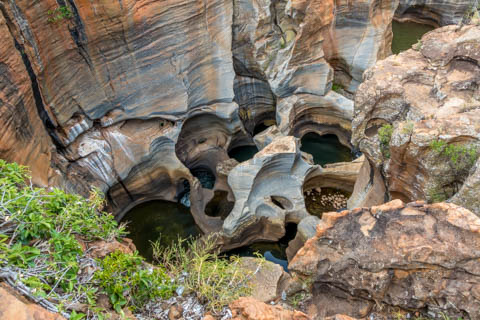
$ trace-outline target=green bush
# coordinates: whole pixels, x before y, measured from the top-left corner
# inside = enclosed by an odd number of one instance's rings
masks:
[[[73,14],[69,8],[65,6],[59,6],[53,10],[49,10],[47,13],[49,17],[47,20],[50,23],[56,23],[66,19],[71,19],[73,16]]]
[[[343,85],[337,83],[333,83],[332,86],[332,90],[338,93],[342,92],[344,89]]]
[[[391,155],[390,152],[390,148],[389,146],[393,132],[393,126],[390,124],[385,124],[378,130],[378,134],[380,143],[380,150],[385,158],[389,159]]]
[[[117,312],[120,312],[124,306],[131,306],[133,310],[140,308],[149,300],[160,297],[165,298],[171,297],[175,289],[175,287],[170,280],[162,268],[157,267],[145,268],[143,258],[139,256],[137,252],[133,254],[127,254],[117,251],[98,261],[102,269],[94,275],[99,281],[100,285],[108,295],[112,304]]]
[[[436,140],[430,142],[430,147],[435,153],[437,157],[439,157],[438,161],[445,162],[451,169],[447,175],[437,177],[436,186],[429,189],[428,194],[429,200],[432,202],[438,202],[445,201],[456,193],[457,193],[464,181],[468,176],[471,169],[475,164],[480,154],[477,146],[470,144],[449,144],[442,140]]]
[[[98,282],[90,277],[79,277],[83,261],[88,260],[81,248],[79,238],[87,241],[99,239],[109,241],[125,235],[124,226],[118,226],[112,215],[100,211],[104,202],[98,190],[92,190],[89,200],[77,195],[68,194],[58,189],[50,191],[32,186],[27,168],[14,163],[8,163],[0,159],[0,270],[8,274],[16,274],[16,277],[10,280],[14,286],[23,284],[38,301],[48,302],[51,311],[62,312],[74,303],[86,303],[91,311],[96,312],[96,318],[101,318],[102,311],[95,307]],[[144,281],[150,269],[138,267],[132,281]],[[81,319],[85,316],[81,313],[72,313],[72,319]],[[107,277],[104,271],[100,270],[100,277],[107,283]],[[153,295],[159,291],[155,288],[149,288]],[[118,264],[117,274],[124,272]],[[131,260],[138,261],[140,257],[132,256]],[[112,281],[118,281],[116,274]],[[159,275],[157,270],[152,275]],[[52,308],[51,300],[55,302]],[[105,264],[111,261],[111,257]]]

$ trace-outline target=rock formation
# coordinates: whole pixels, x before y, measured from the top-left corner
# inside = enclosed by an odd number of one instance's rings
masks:
[[[366,156],[373,167],[382,171],[390,196],[405,201],[422,200],[439,201],[450,199],[480,215],[479,200],[473,195],[478,185],[478,157],[480,153],[480,117],[478,111],[480,104],[479,78],[480,27],[468,26],[461,29],[451,26],[436,30],[424,36],[420,48],[408,51],[381,61],[373,68],[366,72],[364,81],[356,94],[352,141]],[[382,142],[379,133],[379,129],[389,124],[393,125],[391,134],[383,137],[386,141]]]
[[[468,0],[453,1],[449,0],[400,0],[399,5],[395,13],[395,18],[402,20],[412,20],[421,23],[430,24],[436,26],[442,26],[460,23],[467,13],[472,7],[475,2],[476,1]]]
[[[377,207],[357,209],[338,213],[332,212],[324,215],[317,227],[316,236],[308,240],[289,265],[289,269],[301,276],[308,277],[304,281],[312,284],[313,299],[309,308],[312,318],[319,315],[328,316],[341,312],[354,317],[365,317],[375,305],[385,308],[394,307],[410,310],[428,310],[432,315],[444,313],[453,318],[460,317],[479,318],[480,298],[478,291],[480,287],[480,274],[478,269],[480,260],[479,241],[480,219],[471,212],[453,204],[442,203],[430,205],[417,202],[404,204],[399,199]]]

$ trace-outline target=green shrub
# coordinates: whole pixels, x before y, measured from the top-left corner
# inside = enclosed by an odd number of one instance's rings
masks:
[[[448,175],[437,177],[436,186],[428,190],[428,194],[430,202],[438,202],[445,201],[456,193],[457,193],[463,182],[468,176],[471,169],[475,164],[480,154],[477,146],[470,144],[449,144],[442,140],[435,140],[430,143],[430,147],[436,154],[440,161],[445,162],[451,169]]]
[[[390,124],[385,124],[378,130],[378,134],[380,143],[380,150],[385,158],[389,159],[391,155],[390,152],[390,148],[389,146],[393,132],[393,126]]]
[[[167,248],[162,248],[158,242],[153,244],[154,258],[159,264],[163,265],[172,276],[176,277],[176,281],[179,285],[183,285],[186,291],[195,293],[200,300],[205,303],[207,307],[210,311],[217,312],[234,300],[242,296],[246,296],[251,293],[251,289],[248,285],[248,281],[254,273],[241,268],[239,257],[234,256],[227,259],[219,256],[215,249],[214,234],[202,240],[200,239],[180,239]]]
[[[173,295],[175,287],[170,281],[170,279],[162,269],[158,267],[146,268],[142,257],[138,256],[138,252],[132,255],[117,251],[98,261],[102,269],[94,275],[99,281],[100,285],[108,295],[112,304],[117,312],[121,312],[121,309],[125,306],[130,306],[134,310],[143,306],[148,300],[158,298],[167,298]]]
[[[344,89],[343,85],[337,83],[333,83],[332,86],[332,90],[338,93],[341,93]]]
[[[50,23],[56,23],[66,19],[71,19],[73,16],[73,14],[69,8],[65,6],[59,6],[53,10],[49,10],[47,13],[49,17],[47,20]]]
[[[103,200],[98,190],[92,190],[89,200],[77,195],[68,194],[58,189],[50,191],[32,186],[27,168],[14,163],[8,163],[0,159],[0,269],[8,274],[17,274],[16,278],[10,280],[14,286],[23,284],[38,301],[48,301],[51,311],[62,312],[70,305],[78,302],[87,304],[90,310],[95,310],[96,291],[95,284],[88,277],[79,278],[82,260],[86,258],[77,239],[90,240],[100,239],[110,241],[125,234],[123,226],[118,226],[112,215],[99,211],[103,206]],[[83,313],[73,314],[73,319],[82,319]],[[53,307],[51,301],[56,301]]]

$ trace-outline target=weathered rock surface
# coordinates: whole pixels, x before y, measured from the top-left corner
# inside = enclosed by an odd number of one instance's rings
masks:
[[[435,26],[443,26],[451,24],[457,24],[461,22],[464,17],[466,12],[472,7],[476,0],[400,0],[399,5],[395,13],[395,17],[400,20],[404,19],[416,21],[421,23],[432,24]]]
[[[0,284],[0,318],[5,320],[9,319],[22,320],[64,320],[64,317],[58,314],[50,312],[38,305],[28,301],[14,290],[6,284]]]
[[[3,15],[3,10],[0,10],[0,39],[2,46],[0,53],[0,158],[9,161],[14,161],[29,166],[33,173],[33,181],[37,184],[45,186],[49,185],[49,177],[54,174],[50,166],[53,144],[43,124],[37,107],[41,102],[41,97],[35,96],[27,67],[22,59],[21,46],[16,38],[17,34],[13,34],[12,26],[8,16]],[[4,4],[0,4],[1,9]]]
[[[251,297],[243,297],[229,304],[230,309],[232,310],[233,320],[280,320],[278,319],[287,320],[308,320],[312,319],[302,312],[287,310],[279,306],[266,304]]]
[[[355,116],[353,122],[353,141],[367,157],[370,163],[382,171],[391,197],[409,201],[426,199],[431,200],[452,198],[455,202],[480,214],[478,200],[472,197],[478,182],[478,174],[474,165],[479,153],[473,153],[469,160],[456,162],[449,156],[434,150],[432,143],[442,141],[451,147],[480,150],[480,116],[478,110],[480,106],[480,66],[480,27],[466,26],[459,30],[455,25],[432,31],[423,37],[420,51],[409,50],[396,56],[392,56],[380,62],[365,73],[365,81],[360,87],[355,98]],[[384,124],[393,124],[393,132],[387,146],[381,146],[378,131]]]
[[[250,160],[239,164],[228,174],[228,183],[231,188],[235,198],[235,206],[223,224],[223,233],[236,245],[250,243],[254,240],[279,240],[285,233],[285,225],[288,221],[297,223],[308,215],[305,206],[302,189],[303,179],[312,166],[302,158],[297,139],[291,136],[285,136],[276,139],[258,153]],[[241,240],[235,238],[242,234]]]
[[[273,263],[269,261],[264,261],[260,264],[258,259],[249,257],[241,257],[241,265],[242,269],[248,270],[254,273],[253,277],[249,281],[249,285],[252,289],[251,296],[255,299],[262,302],[269,302],[281,298],[284,286],[290,277],[283,269],[282,266]]]
[[[300,275],[307,276],[313,283],[312,289],[313,297],[310,315],[321,314],[328,316],[341,312],[353,317],[365,317],[375,303],[410,310],[427,310],[435,314],[443,312],[453,318],[467,316],[474,320],[480,316],[480,301],[478,291],[480,287],[480,219],[471,212],[453,204],[440,203],[431,205],[417,202],[405,205],[399,199],[380,206],[325,214],[317,227],[317,235],[309,240],[289,264],[289,269]]]

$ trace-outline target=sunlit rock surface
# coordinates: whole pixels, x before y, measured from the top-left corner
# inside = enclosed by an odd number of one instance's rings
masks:
[[[410,50],[382,61],[365,73],[365,81],[360,87],[355,99],[355,112],[352,141],[367,157],[371,164],[382,171],[391,197],[409,201],[424,199],[435,201],[447,200],[453,196],[451,200],[479,214],[479,200],[472,197],[478,183],[478,175],[475,171],[475,164],[478,158],[478,152],[473,154],[468,160],[456,163],[449,155],[439,155],[432,146],[432,142],[441,141],[452,146],[480,150],[480,115],[478,111],[480,104],[479,80],[480,76],[480,27],[466,26],[459,30],[454,26],[448,26],[424,35],[420,51]],[[382,151],[378,131],[385,124],[393,124],[393,132],[387,147]],[[388,149],[389,156],[384,150]]]
[[[480,303],[478,292],[480,285],[479,267],[480,255],[480,219],[470,211],[456,205],[443,203],[428,205],[420,202],[405,204],[398,200],[379,206],[325,214],[317,227],[316,236],[308,240],[289,264],[289,269],[298,275],[306,277],[305,281],[312,283],[311,290],[313,296],[309,309],[309,315],[316,319],[319,315],[328,316],[341,312],[351,316],[362,318],[367,316],[375,303],[383,308],[395,307],[404,309],[428,311],[432,316],[446,314],[452,317],[467,317],[474,319],[479,317]]]

